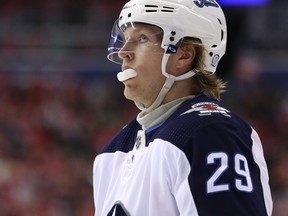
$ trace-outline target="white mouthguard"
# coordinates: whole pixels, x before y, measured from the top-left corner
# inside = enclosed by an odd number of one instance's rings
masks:
[[[131,69],[127,69],[122,72],[119,72],[117,75],[118,80],[121,82],[125,81],[131,78],[133,78],[137,76],[137,72],[135,70]]]

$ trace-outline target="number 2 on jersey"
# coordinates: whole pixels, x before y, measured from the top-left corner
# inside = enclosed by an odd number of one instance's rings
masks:
[[[231,190],[230,189],[230,184],[226,183],[221,183],[223,184],[218,183],[218,181],[225,172],[230,169],[228,161],[229,161],[229,158],[227,154],[223,152],[218,152],[216,153],[212,153],[208,155],[207,159],[207,163],[208,165],[217,163],[215,162],[219,160],[219,165],[216,170],[210,178],[208,179],[207,184],[207,193],[222,192]],[[235,186],[239,191],[250,192],[253,190],[253,187],[249,169],[247,160],[244,156],[240,154],[236,154],[234,157],[234,166],[233,168],[238,176],[235,177]]]

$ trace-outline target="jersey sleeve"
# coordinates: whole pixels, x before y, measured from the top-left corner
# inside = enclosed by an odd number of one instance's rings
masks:
[[[188,144],[191,148],[187,156],[190,161],[191,167],[191,172],[188,177],[191,191],[194,198],[197,209],[199,215],[203,215],[207,216],[218,215],[224,216],[226,215],[241,216],[245,215],[258,216],[268,215],[266,205],[265,207],[264,193],[265,187],[269,187],[267,182],[263,182],[258,164],[255,161],[256,159],[253,154],[252,149],[254,142],[251,137],[252,129],[248,127],[240,129],[232,124],[224,121],[218,122],[217,121],[200,127],[195,131]],[[267,174],[267,170],[263,171]]]

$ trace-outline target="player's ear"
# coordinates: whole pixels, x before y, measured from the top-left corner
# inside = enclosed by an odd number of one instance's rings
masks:
[[[195,57],[196,53],[196,51],[193,45],[186,45],[185,47],[181,47],[178,51],[179,51],[179,56],[177,62],[177,67],[180,68],[185,68],[189,67],[190,68]]]
[[[187,45],[184,47],[182,47],[177,50],[177,52],[169,57],[169,62],[168,60],[167,67],[168,71],[167,72],[175,76],[179,76],[188,71],[191,70],[192,64],[194,60],[196,54],[196,50],[193,45]]]

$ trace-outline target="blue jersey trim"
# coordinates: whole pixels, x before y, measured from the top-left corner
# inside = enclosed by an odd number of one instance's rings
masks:
[[[160,126],[164,123],[162,122],[150,128],[145,131],[145,134],[147,134],[160,127],[162,127]]]

